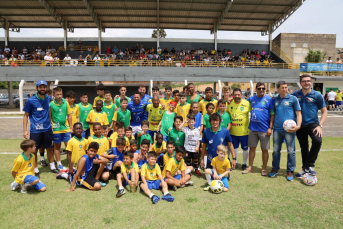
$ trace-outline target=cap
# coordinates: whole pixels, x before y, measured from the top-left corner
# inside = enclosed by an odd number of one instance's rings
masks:
[[[43,80],[39,80],[38,82],[37,80],[36,87],[39,87],[41,85],[46,85],[47,87],[47,82]]]

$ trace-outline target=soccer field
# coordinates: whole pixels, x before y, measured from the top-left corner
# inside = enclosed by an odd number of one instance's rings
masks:
[[[229,192],[220,194],[213,194],[201,190],[205,183],[205,178],[193,175],[194,186],[171,191],[176,200],[172,203],[161,200],[155,205],[151,203],[150,199],[139,192],[133,193],[126,192],[124,196],[116,199],[117,182],[111,179],[106,187],[100,191],[94,192],[81,188],[76,188],[76,192],[65,192],[69,187],[68,181],[55,179],[55,175],[49,172],[49,167],[40,168],[42,181],[47,185],[47,192],[39,193],[32,189],[28,189],[28,194],[22,194],[18,191],[12,191],[10,185],[13,180],[11,173],[13,161],[18,154],[4,154],[2,153],[20,152],[19,144],[21,140],[13,139],[9,140],[1,139],[0,168],[0,186],[1,190],[0,205],[0,228],[146,228],[300,228],[343,228],[343,197],[341,165],[343,164],[341,138],[325,137],[323,141],[323,146],[317,161],[318,184],[312,187],[304,185],[298,178],[291,182],[286,182],[286,152],[282,154],[280,175],[276,178],[261,177],[260,173],[261,169],[261,153],[257,153],[255,161],[254,173],[243,176],[241,168],[231,172],[231,178]],[[297,165],[296,172],[301,171],[301,154],[297,143]],[[271,171],[271,150],[267,171]],[[62,156],[62,164],[67,165],[66,156]],[[242,153],[238,157],[238,162],[242,163]],[[153,192],[158,195],[163,194],[158,191]]]

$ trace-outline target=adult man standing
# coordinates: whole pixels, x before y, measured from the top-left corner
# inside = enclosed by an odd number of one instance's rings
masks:
[[[272,171],[268,174],[270,178],[271,177],[276,177],[280,168],[280,153],[283,141],[285,138],[287,149],[287,181],[293,181],[293,175],[296,165],[295,142],[295,132],[300,129],[301,124],[302,120],[301,109],[298,101],[296,97],[292,95],[288,94],[288,89],[286,81],[280,81],[276,84],[279,95],[274,99],[275,111],[275,117],[273,137],[273,154]],[[283,128],[283,122],[290,119],[296,121],[297,125],[292,127],[291,129],[286,132]]]
[[[262,162],[263,162],[261,175],[266,177],[267,173],[266,168],[269,156],[268,151],[270,147],[270,138],[274,124],[274,103],[273,99],[269,96],[265,94],[266,87],[264,83],[258,82],[256,85],[256,89],[257,95],[253,96],[248,99],[251,105],[251,114],[249,126],[249,130],[248,146],[250,147],[249,156],[249,167],[242,172],[243,174],[247,174],[253,171],[252,167],[256,152],[256,148],[259,141],[261,146],[262,154]]]
[[[127,109],[130,110],[131,114],[131,120],[132,134],[134,134],[138,133],[142,131],[141,126],[141,121],[145,120],[145,117],[146,107],[148,103],[149,102],[141,100],[141,96],[140,92],[136,92],[133,96],[133,100],[131,100],[128,104],[128,105]]]
[[[249,124],[249,113],[251,110],[251,106],[248,100],[242,99],[242,91],[238,88],[233,89],[233,98],[234,102],[231,102],[227,107],[227,111],[230,115],[232,119],[232,124],[230,132],[232,138],[232,142],[234,147],[235,157],[233,157],[233,161],[237,162],[237,156],[239,144],[241,144],[241,148],[243,149],[243,159],[242,170],[245,170],[247,167],[246,163],[249,155],[248,146],[248,138],[249,132],[248,128]],[[235,162],[236,166],[232,168],[235,169],[239,166]]]
[[[189,95],[187,95],[187,103],[195,102],[199,102],[198,103],[203,99],[200,95],[195,93],[195,88],[193,83],[189,83],[187,87],[188,87],[188,91]]]
[[[36,143],[36,152],[34,153],[36,161],[35,164],[35,176],[39,177],[39,171],[37,165],[37,151],[43,146],[47,150],[47,154],[48,158],[50,164],[51,172],[55,173],[59,173],[59,170],[55,166],[54,162],[53,145],[53,140],[54,138],[52,130],[49,112],[49,105],[51,100],[50,96],[46,95],[47,88],[47,84],[45,80],[41,80],[36,83],[37,94],[36,94],[28,99],[23,110],[25,112],[23,120],[23,135],[25,139],[33,139]],[[30,120],[30,137],[27,130],[27,129],[28,117]]]
[[[319,153],[321,147],[323,134],[322,129],[327,117],[327,111],[326,107],[325,102],[322,95],[311,88],[312,84],[312,80],[310,75],[306,74],[300,76],[300,82],[302,89],[294,93],[293,95],[298,98],[301,107],[302,119],[301,127],[296,133],[301,148],[302,160],[303,163],[302,170],[299,174],[296,174],[296,177],[302,177],[305,173],[309,173],[312,175],[316,175],[316,172],[314,170],[314,165]],[[312,145],[309,151],[309,146],[308,137],[309,135],[312,141]],[[322,116],[319,122],[318,115],[318,110],[321,110]]]
[[[250,88],[247,88],[247,90],[244,94],[244,98],[247,99],[251,96],[251,93]]]
[[[145,101],[148,102],[152,97],[147,94],[146,93],[146,87],[144,85],[140,85],[138,91],[140,95],[141,99],[141,101]],[[132,96],[131,97],[131,101],[135,100],[134,99],[134,95]]]
[[[335,103],[337,94],[334,92],[332,88],[331,87],[329,94],[328,92],[328,96],[329,110],[330,110],[334,108],[335,108]]]

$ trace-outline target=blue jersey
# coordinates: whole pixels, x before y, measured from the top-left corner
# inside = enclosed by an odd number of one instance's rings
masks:
[[[49,105],[51,100],[51,96],[45,95],[44,99],[39,98],[39,97],[36,93],[35,95],[29,98],[26,103],[24,108],[23,109],[24,112],[29,113],[30,125],[30,133],[42,133],[51,130],[51,123],[49,111]]]
[[[228,130],[225,128],[219,127],[219,130],[216,132],[214,132],[213,133],[212,128],[205,128],[207,129],[203,132],[202,143],[203,143],[207,144],[208,150],[208,161],[212,161],[213,158],[217,156],[217,147],[222,144],[226,146],[227,146],[227,142],[232,142],[231,136],[229,130]]]
[[[274,130],[277,131],[284,131],[283,126],[284,121],[291,119],[292,120],[296,121],[296,111],[302,110],[297,99],[295,96],[288,94],[286,96],[282,98],[281,98],[279,94],[274,100],[275,109],[275,113]]]
[[[322,108],[326,107],[324,99],[322,95],[318,92],[313,90],[305,95],[303,94],[302,90],[300,90],[292,94],[298,99],[302,112],[302,125],[306,125],[312,123],[319,123],[318,114],[318,110],[322,109]]]
[[[202,113],[198,112],[195,116],[195,122],[194,127],[199,129],[200,131],[202,116],[203,118]]]
[[[256,96],[252,96],[248,98],[249,103],[250,101],[251,107],[251,114],[249,126],[249,129],[253,131],[267,132],[268,129],[270,124],[270,116],[275,114],[274,111],[274,102],[273,100],[270,96],[266,95],[264,97],[260,98]]]
[[[147,94],[145,94],[142,98],[141,96],[141,101],[143,101],[147,102],[151,99],[153,98]],[[134,101],[134,95],[132,95],[130,99],[132,100],[130,101]]]
[[[134,101],[132,101],[128,103],[128,105],[127,109],[130,110],[131,114],[131,126],[139,126],[141,125],[141,121],[145,120],[144,117],[145,112],[148,102],[145,102],[141,101],[140,104],[135,104]]]
[[[86,159],[85,165],[84,174],[81,175],[81,179],[84,180],[87,176],[89,172],[90,172],[94,165],[93,161],[97,158],[98,159],[99,159],[99,155],[96,154],[91,160],[88,156],[89,155],[83,155],[82,157]]]
[[[123,154],[117,150],[117,147],[114,147],[110,149],[107,152],[108,155],[115,155],[116,157],[112,159],[112,158],[107,159],[110,161],[106,164],[106,168],[110,170],[112,170],[113,166],[117,161],[122,161],[123,163]]]

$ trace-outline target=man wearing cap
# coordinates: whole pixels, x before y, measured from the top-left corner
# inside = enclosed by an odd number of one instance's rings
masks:
[[[47,87],[47,83],[43,80],[39,80],[36,84],[37,93],[28,99],[23,110],[25,112],[23,120],[23,135],[25,139],[33,139],[36,143],[36,152],[34,153],[36,161],[35,164],[35,176],[39,177],[39,171],[37,165],[37,150],[43,146],[47,151],[47,154],[50,165],[51,171],[53,173],[59,173],[59,171],[55,166],[54,162],[53,147],[53,135],[50,118],[49,111],[49,104],[51,100],[50,96],[46,95]],[[27,130],[28,117],[30,120],[30,136]]]

